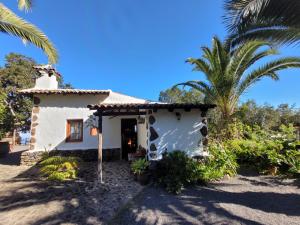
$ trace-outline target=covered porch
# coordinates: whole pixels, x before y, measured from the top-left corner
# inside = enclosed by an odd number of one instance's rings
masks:
[[[109,135],[121,135],[121,148],[119,158],[127,160],[131,159],[131,155],[136,153],[138,149],[145,151],[145,157],[150,160],[158,160],[164,151],[173,150],[172,145],[176,148],[184,148],[184,143],[188,149],[191,145],[198,146],[200,141],[202,145],[206,143],[205,138],[207,135],[207,122],[206,115],[208,110],[215,107],[214,105],[204,104],[177,104],[155,103],[137,103],[121,104],[114,103],[108,104],[88,105],[88,108],[95,111],[93,115],[97,117],[98,139],[98,154],[99,160],[103,160],[103,144],[109,136],[104,132],[108,129],[103,130],[103,126],[110,126],[104,122],[120,118],[120,127]],[[193,139],[198,136],[197,141]]]

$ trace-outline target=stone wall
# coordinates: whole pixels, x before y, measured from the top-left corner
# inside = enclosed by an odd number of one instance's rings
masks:
[[[30,166],[34,165],[38,162],[41,161],[42,157],[44,152],[42,151],[24,151],[26,152],[22,152],[20,162],[21,165],[25,165]]]
[[[89,150],[68,150],[64,151],[60,150],[50,151],[49,154],[51,156],[68,156],[79,157],[88,162],[89,161],[97,161],[98,157],[98,150],[96,149],[91,149]],[[21,165],[26,165],[30,166],[34,165],[40,161],[41,161],[43,153],[46,153],[43,151],[26,151],[22,153],[21,158]],[[103,149],[103,160],[106,161],[111,161],[120,160],[121,158],[121,149],[117,148],[115,149]]]

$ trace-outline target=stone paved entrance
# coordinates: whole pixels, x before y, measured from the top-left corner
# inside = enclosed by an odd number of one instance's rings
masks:
[[[15,224],[98,224],[102,224],[111,218],[120,207],[135,195],[140,192],[142,188],[138,183],[134,182],[129,170],[129,166],[127,162],[118,162],[104,163],[104,185],[96,186],[94,182],[96,163],[88,163],[84,172],[87,179],[69,182],[59,183],[48,182],[42,180],[37,177],[37,167],[17,166],[18,162],[18,152],[13,152],[5,158],[0,160],[0,224],[6,225]]]

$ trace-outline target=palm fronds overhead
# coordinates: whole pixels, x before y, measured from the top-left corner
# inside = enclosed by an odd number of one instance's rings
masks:
[[[50,63],[55,64],[58,59],[58,55],[53,45],[44,33],[38,29],[38,28],[17,16],[12,11],[7,8],[0,2],[0,31],[11,35],[19,37],[24,40],[29,42],[42,49],[47,55]]]
[[[300,39],[300,0],[225,0],[225,9],[227,14],[225,16],[225,22],[233,40],[233,44],[236,44],[244,42],[248,40],[266,40],[271,41],[277,44],[282,44],[299,43]]]
[[[235,111],[240,97],[244,93],[257,82],[263,78],[268,77],[274,80],[279,80],[278,71],[288,68],[300,68],[300,58],[294,57],[279,58],[263,65],[257,68],[252,68],[256,63],[265,57],[277,54],[276,50],[270,46],[268,42],[256,40],[247,42],[243,45],[239,45],[233,49],[228,48],[227,42],[221,42],[216,36],[213,40],[212,48],[206,47],[202,47],[202,51],[203,53],[201,58],[190,58],[186,61],[194,66],[194,71],[199,71],[203,73],[206,79],[201,80],[196,80],[184,82],[176,85],[188,86],[198,90],[205,95],[205,101],[208,103],[216,104],[222,113],[224,119],[228,120]]]

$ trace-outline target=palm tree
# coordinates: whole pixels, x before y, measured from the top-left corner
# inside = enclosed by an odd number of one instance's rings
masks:
[[[225,21],[233,39],[233,44],[238,44],[245,41],[254,39],[258,40],[267,40],[277,44],[282,44],[299,43],[300,39],[300,0],[225,0],[225,8],[227,13],[225,17]]]
[[[206,81],[198,80],[181,83],[175,86],[181,85],[188,86],[196,89],[205,95],[205,102],[216,104],[222,114],[224,121],[229,121],[231,117],[235,112],[240,96],[258,81],[265,77],[268,77],[274,80],[278,80],[279,78],[277,71],[293,67],[300,67],[300,58],[292,57],[287,57],[274,60],[255,69],[251,67],[258,61],[266,57],[277,53],[276,49],[270,48],[269,42],[257,41],[251,41],[247,42],[243,45],[236,47],[232,52],[229,46],[226,42],[222,43],[217,37],[213,37],[213,45],[211,49],[207,47],[202,47],[203,54],[201,58],[197,59],[193,58],[189,58],[187,62],[195,66],[194,70],[202,72],[205,75]]]
[[[43,32],[33,25],[22,19],[15,14],[1,3],[0,4],[0,31],[20,38],[24,41],[29,42],[42,49],[46,54],[48,56],[49,62],[54,64],[58,61],[58,56],[57,52],[55,48],[51,42]],[[19,8],[22,9],[29,10],[32,5],[32,0],[19,0],[18,3]]]

